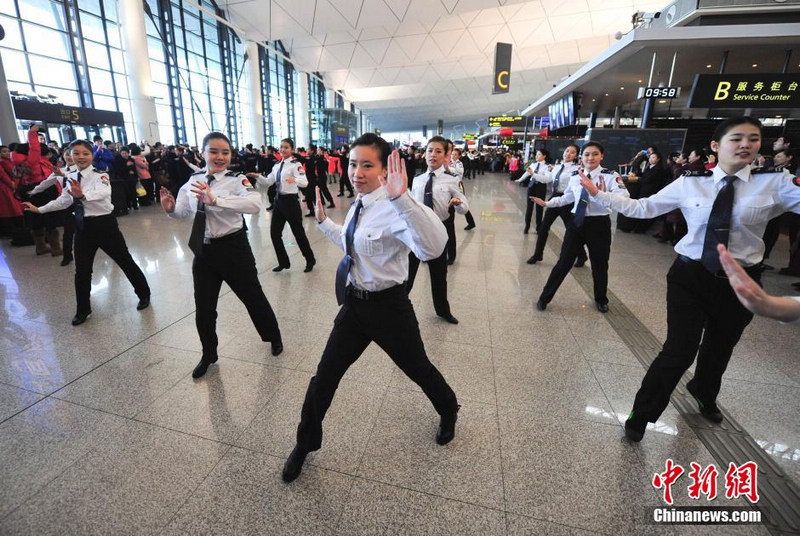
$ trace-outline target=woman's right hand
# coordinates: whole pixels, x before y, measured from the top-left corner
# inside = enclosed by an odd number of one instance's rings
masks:
[[[325,211],[324,205],[319,186],[316,187],[315,219],[320,223],[324,222],[327,217]]]
[[[170,213],[174,212],[175,206],[175,199],[167,188],[162,186],[160,190],[160,197],[161,205],[165,212]]]

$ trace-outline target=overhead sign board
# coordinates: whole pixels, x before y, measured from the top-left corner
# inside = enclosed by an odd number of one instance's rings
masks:
[[[524,116],[490,116],[488,119],[488,127],[524,127],[526,119]]]
[[[638,91],[638,99],[647,98],[672,99],[677,98],[680,94],[680,87],[640,87]]]
[[[512,45],[507,43],[496,43],[494,71],[494,81],[492,94],[504,94],[509,92],[512,50]]]
[[[118,126],[124,126],[124,117],[120,112],[68,106],[59,104],[44,103],[19,99],[11,99],[17,119],[40,121],[57,124],[103,125]]]
[[[724,74],[718,75],[702,74],[696,75],[688,104],[688,108],[778,108],[783,109],[800,107],[800,72],[791,74]]]
[[[462,137],[463,140],[473,140],[477,139],[477,136],[473,134],[463,134]]]

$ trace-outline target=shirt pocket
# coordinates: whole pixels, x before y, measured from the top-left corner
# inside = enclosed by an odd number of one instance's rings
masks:
[[[383,243],[384,229],[378,228],[359,228],[354,239],[354,246],[357,253],[370,257],[382,255],[384,250]]]
[[[688,197],[681,204],[681,210],[687,222],[700,225],[707,224],[713,204],[714,199],[705,197]]]
[[[750,225],[767,222],[770,218],[773,208],[776,203],[772,196],[768,195],[761,195],[757,196],[750,196],[740,199],[738,203],[738,209],[739,221],[745,225]]]

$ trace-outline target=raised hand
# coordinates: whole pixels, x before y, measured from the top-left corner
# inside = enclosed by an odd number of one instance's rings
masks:
[[[398,150],[394,150],[388,158],[388,172],[386,178],[380,177],[381,186],[385,187],[391,199],[396,198],[404,194],[407,190],[407,185],[408,181],[406,172],[405,161],[401,158]]]
[[[216,202],[216,198],[212,195],[210,187],[207,182],[203,181],[197,181],[192,184],[191,192],[195,194],[197,200],[213,206]]]
[[[172,213],[175,208],[175,200],[174,198],[168,189],[162,186],[160,190],[160,199],[162,208],[168,213]]]
[[[718,250],[720,257],[720,262],[739,301],[748,309],[757,314],[769,316],[770,304],[770,296],[751,278],[731,255],[727,250],[724,245],[718,244]]]
[[[449,203],[450,206],[454,206],[461,205],[463,202],[460,198],[456,197],[452,197]]]
[[[293,176],[291,176],[286,179],[285,180],[286,183],[290,184],[294,184],[296,181],[295,177]]]
[[[83,194],[82,190],[81,183],[74,179],[69,179],[70,188],[69,193],[75,198],[82,198],[84,194]]]
[[[318,223],[322,223],[327,217],[325,212],[324,203],[320,192],[320,188],[318,186],[315,188],[316,192],[315,216]]]
[[[540,198],[534,196],[530,196],[530,200],[534,202],[536,204],[540,206],[545,207],[546,205],[546,201]]]
[[[590,177],[585,174],[581,167],[578,172],[579,174],[581,184],[591,196],[596,196],[599,190]]]

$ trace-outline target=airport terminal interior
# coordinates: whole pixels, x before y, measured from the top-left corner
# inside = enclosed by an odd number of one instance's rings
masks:
[[[800,534],[800,325],[758,309],[732,351],[715,400],[696,398],[695,363],[663,395],[666,406],[636,438],[638,393],[663,357],[665,341],[683,338],[675,280],[682,266],[694,267],[732,301],[707,302],[707,336],[715,319],[751,314],[737,301],[731,266],[706,271],[704,238],[721,198],[686,197],[653,220],[628,218],[597,199],[655,196],[689,180],[723,179],[733,158],[747,157],[736,192],[771,179],[775,185],[754,204],[731,197],[723,243],[770,297],[800,296],[800,179],[796,179],[800,125],[800,0],[349,0],[2,0],[0,6],[0,535],[388,534],[517,535],[558,534]],[[397,310],[372,331],[403,333],[399,359],[373,341],[342,377],[324,421],[321,449],[310,448],[299,476],[286,473],[322,377],[321,361],[347,360],[342,333],[358,312],[405,302],[405,286],[364,287],[363,255],[377,279],[405,265],[407,250],[427,233],[415,226],[424,214],[429,233],[450,241],[439,258],[425,257],[408,296],[417,320]],[[458,397],[457,413],[438,415],[425,391],[397,366],[413,352],[417,323],[427,357]],[[363,157],[367,132],[382,136],[404,165],[386,176],[408,184],[408,192],[373,201]],[[241,296],[246,272],[257,279],[278,320],[281,347],[258,331]],[[546,229],[531,197],[558,198],[556,169],[569,170],[577,207]],[[222,283],[216,308],[194,301],[212,251],[230,251],[219,263],[236,286]],[[571,268],[553,297],[542,292],[575,236],[585,237],[591,258]],[[217,360],[209,363],[198,331],[216,314]],[[87,244],[112,228],[116,252],[86,259]],[[234,154],[229,165],[210,153],[209,131],[224,133]],[[135,292],[119,249],[126,250],[147,281],[149,295]],[[611,228],[608,268],[594,251],[597,222]],[[382,202],[397,209],[382,227],[357,230]],[[735,156],[723,141],[736,128],[759,136],[741,139]],[[759,230],[746,263],[739,227]],[[81,311],[81,278],[90,277],[91,309]],[[324,217],[344,227],[337,243],[326,237]],[[343,306],[337,302],[342,265],[350,283]],[[449,314],[435,301],[443,271]],[[444,175],[429,174],[438,150],[445,154]],[[68,213],[35,211],[66,198]],[[584,198],[599,163],[601,191]],[[652,168],[664,172],[657,189],[646,190]],[[167,217],[174,198],[191,217]],[[225,186],[257,208],[232,205]],[[606,273],[608,299],[599,299],[597,278]],[[735,125],[714,141],[716,127],[728,119]],[[437,194],[455,207],[440,217]],[[714,340],[735,338],[731,321]],[[600,144],[602,163],[591,160],[592,142]],[[693,209],[706,203],[700,229]],[[566,162],[571,144],[581,165]],[[244,260],[251,249],[257,275]],[[201,245],[192,242],[201,221]]]

